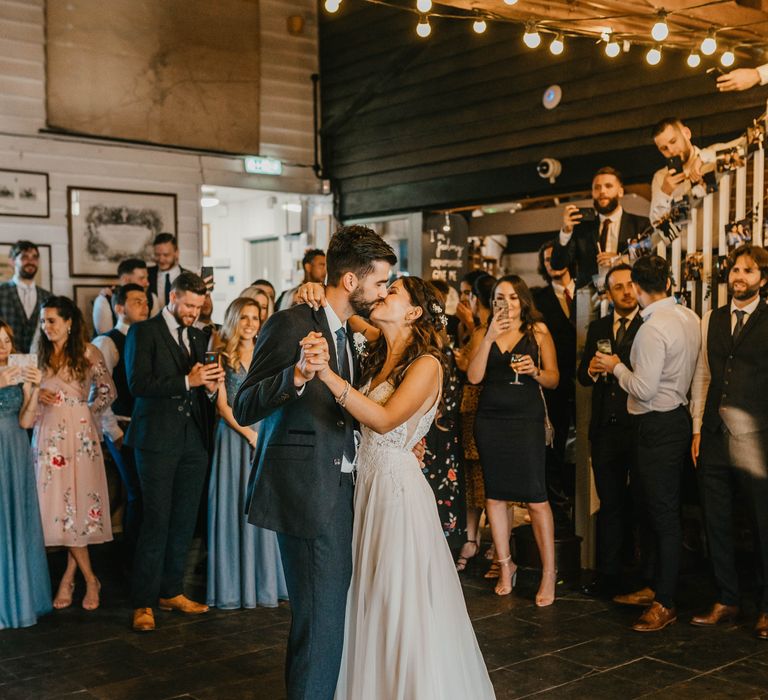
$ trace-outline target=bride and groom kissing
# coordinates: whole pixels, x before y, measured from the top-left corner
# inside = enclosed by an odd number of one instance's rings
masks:
[[[250,370],[234,401],[234,416],[244,426],[261,420],[253,470],[248,485],[247,509],[250,523],[277,531],[292,611],[285,674],[289,700],[402,699],[494,698],[493,689],[468,616],[453,561],[441,527],[434,497],[413,451],[431,425],[440,404],[443,358],[439,333],[445,316],[431,285],[416,277],[404,277],[388,286],[391,268],[398,261],[391,247],[371,229],[351,225],[337,230],[328,246],[326,305],[303,304],[273,315],[261,330]],[[366,337],[367,350],[361,357],[351,341],[348,320],[354,315],[371,321],[357,324]]]

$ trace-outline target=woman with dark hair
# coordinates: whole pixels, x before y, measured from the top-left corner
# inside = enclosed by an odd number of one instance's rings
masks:
[[[362,362],[359,392],[329,368],[329,345],[321,333],[312,333],[302,341],[306,365],[325,384],[337,400],[361,425],[362,434],[357,460],[358,476],[355,490],[352,581],[348,593],[343,656],[335,698],[367,698],[439,700],[494,697],[492,686],[468,616],[459,580],[441,526],[434,496],[411,449],[426,435],[440,404],[444,361],[439,333],[445,325],[445,313],[430,285],[415,277],[402,277],[392,284],[385,299],[373,306],[369,318],[381,334],[376,339],[372,333]]]
[[[253,298],[241,297],[234,300],[227,308],[217,346],[225,371],[224,385],[219,385],[216,403],[220,419],[216,428],[208,497],[207,604],[224,609],[253,608],[257,606],[276,607],[279,600],[287,600],[288,595],[275,532],[250,525],[245,514],[245,499],[257,436],[257,426],[240,426],[234,418],[231,404],[250,367],[256,340],[261,324],[261,305]]]
[[[9,357],[14,351],[13,331],[7,323],[0,319],[0,548],[0,629],[26,627],[35,624],[38,618],[52,610],[50,583],[34,477],[33,458],[26,430],[33,426],[36,415],[41,371],[35,366],[9,366]]]
[[[542,564],[542,578],[536,597],[536,606],[552,605],[555,598],[554,526],[545,483],[545,405],[541,388],[556,388],[559,378],[554,343],[535,306],[529,289],[520,276],[508,274],[497,281],[492,293],[493,314],[485,334],[468,368],[469,382],[483,385],[479,401],[475,432],[485,482],[486,510],[491,526],[499,572],[496,595],[508,595],[514,587],[517,568],[511,560],[507,502],[523,502],[527,504]]]
[[[91,567],[88,546],[112,540],[107,483],[101,446],[100,415],[116,399],[116,390],[101,353],[96,347],[87,342],[82,314],[72,300],[63,296],[52,296],[41,305],[41,332],[37,343],[38,362],[43,375],[39,396],[40,410],[33,437],[38,493],[46,546],[62,546],[68,549],[67,565],[53,603],[55,609],[71,606],[75,584],[75,576],[78,568],[85,578],[86,590],[81,606],[88,611],[98,609],[100,601],[100,584]]]

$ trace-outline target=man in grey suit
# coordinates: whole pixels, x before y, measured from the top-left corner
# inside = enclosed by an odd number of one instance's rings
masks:
[[[9,256],[14,266],[14,275],[10,281],[0,284],[0,317],[10,325],[13,331],[15,345],[19,352],[28,353],[38,324],[41,303],[51,296],[51,292],[38,286],[34,282],[39,266],[39,251],[37,245],[30,241],[20,240],[12,248]]]
[[[289,700],[331,700],[336,686],[343,643],[345,608],[352,567],[353,469],[356,451],[353,420],[322,383],[312,381],[314,373],[308,369],[301,343],[310,333],[321,333],[334,350],[330,366],[353,384],[359,373],[346,322],[352,314],[367,316],[373,305],[386,296],[391,266],[398,261],[391,247],[370,229],[360,226],[341,227],[331,240],[327,255],[328,283],[326,290],[327,305],[316,310],[305,304],[272,315],[260,333],[250,370],[234,401],[234,416],[242,426],[262,421],[248,491],[247,507],[249,523],[277,531],[292,610],[292,619],[286,663],[286,682]]]

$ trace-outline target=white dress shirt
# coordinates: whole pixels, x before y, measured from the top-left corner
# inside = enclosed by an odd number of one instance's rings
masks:
[[[707,344],[708,340],[708,328],[712,310],[710,309],[704,315],[701,321],[701,346],[691,388],[691,394],[690,411],[692,416],[693,430],[694,435],[700,433],[704,415],[707,395],[711,380],[711,372],[708,360]],[[730,309],[731,315],[731,332],[733,333],[737,320],[736,310],[745,311],[744,326],[755,311],[760,301],[759,295],[753,302],[740,309],[731,301]]]
[[[112,298],[99,294],[94,301],[93,308],[93,319],[94,329],[97,334],[101,334],[109,332],[113,327],[113,321],[111,301]],[[156,294],[152,293],[152,307],[149,316],[154,317],[159,313],[162,307],[160,304]]]
[[[30,281],[22,280],[16,273],[11,279],[16,286],[18,295],[26,316],[28,319],[32,317],[37,301],[37,292],[34,280]]]
[[[157,287],[154,291],[159,301],[161,308],[167,305],[169,300],[165,298],[166,277],[170,277],[170,284],[172,284],[182,271],[180,267],[178,264],[166,271],[161,271],[158,267],[157,276]]]
[[[607,215],[601,214],[598,215],[598,236],[601,236],[603,223],[607,219],[610,223],[605,248],[602,252],[618,252],[619,232],[621,219],[623,212],[623,207],[619,205],[614,211]],[[573,236],[573,231],[567,233],[561,229],[559,236],[559,241],[561,246],[567,246]]]
[[[635,337],[630,355],[633,371],[621,362],[613,371],[620,386],[629,394],[627,407],[630,414],[639,415],[653,411],[668,412],[688,403],[687,397],[694,372],[701,343],[700,320],[693,311],[677,303],[674,297],[668,297],[651,304],[640,312],[644,321]]]
[[[112,376],[115,366],[119,363],[120,357],[118,350],[113,340],[107,336],[103,335],[99,335],[91,341],[102,353],[107,370]],[[117,416],[114,414],[111,405],[102,413],[101,420],[102,430],[114,443],[123,436],[123,432],[118,424],[118,420],[125,421],[130,421],[130,416]],[[119,320],[115,328],[126,336],[130,326]]]
[[[170,311],[167,306],[164,306],[161,313],[173,340],[178,344],[178,329],[180,325],[174,316]],[[191,351],[189,341],[188,328],[183,326],[182,339],[184,346],[189,354],[191,355]],[[188,374],[185,378],[185,385],[188,392],[190,390]]]

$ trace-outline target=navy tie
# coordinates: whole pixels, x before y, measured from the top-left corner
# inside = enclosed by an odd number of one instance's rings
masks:
[[[744,326],[744,319],[747,311],[741,310],[734,310],[734,314],[736,315],[736,321],[732,335],[734,340],[738,337]]]
[[[347,351],[346,334],[344,326],[336,331],[336,345],[337,365],[340,377],[351,383],[351,374],[350,369],[349,356]],[[354,429],[351,416],[345,414],[345,429],[344,448],[343,455],[350,463],[354,462],[355,454]]]

